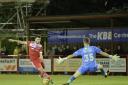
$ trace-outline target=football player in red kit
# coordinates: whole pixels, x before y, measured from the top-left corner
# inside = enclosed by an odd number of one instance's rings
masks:
[[[42,52],[42,45],[40,44],[41,40],[41,38],[37,37],[36,36],[35,41],[27,41],[29,42],[17,40],[11,39],[8,40],[11,42],[16,42],[20,44],[24,44],[28,46],[29,50],[29,57],[33,64],[35,68],[39,71],[40,75],[40,76],[43,80],[43,85],[49,85],[50,80],[51,81],[50,77],[44,70],[44,66]]]

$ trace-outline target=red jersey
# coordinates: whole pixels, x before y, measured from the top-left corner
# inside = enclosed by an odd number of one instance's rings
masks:
[[[42,52],[42,45],[40,44],[35,43],[35,42],[30,41],[29,43],[28,41],[29,51],[29,56],[31,60],[34,60],[40,57],[40,52]]]

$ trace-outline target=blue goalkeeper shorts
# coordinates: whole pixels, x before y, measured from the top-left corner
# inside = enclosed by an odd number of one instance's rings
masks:
[[[81,73],[82,74],[89,72],[96,72],[98,69],[98,64],[91,66],[87,66],[81,65],[78,69],[77,71]]]

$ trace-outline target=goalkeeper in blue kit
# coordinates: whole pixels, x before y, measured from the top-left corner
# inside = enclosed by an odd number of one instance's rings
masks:
[[[85,73],[90,72],[97,72],[95,71],[100,70],[102,74],[106,77],[107,77],[108,73],[108,71],[105,71],[102,65],[96,63],[96,55],[97,53],[102,55],[103,56],[111,58],[113,61],[118,61],[120,56],[115,55],[111,55],[105,52],[104,52],[99,48],[95,46],[90,46],[90,38],[86,37],[83,39],[84,46],[85,47],[81,48],[73,53],[73,54],[66,56],[68,57],[62,58],[60,56],[58,60],[57,58],[57,63],[60,64],[64,62],[65,60],[78,56],[82,56],[82,63],[81,65],[71,78],[64,84],[62,85],[70,85],[76,78]]]

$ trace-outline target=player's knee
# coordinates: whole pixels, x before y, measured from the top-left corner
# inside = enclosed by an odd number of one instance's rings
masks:
[[[81,74],[78,70],[73,76],[76,78],[80,76]]]
[[[40,74],[41,78],[45,79],[49,79],[50,80],[51,79],[49,75],[45,72],[41,72]]]
[[[37,68],[39,72],[43,72],[45,70],[41,67],[39,68]]]
[[[49,79],[44,78],[43,81],[43,85],[49,85]]]
[[[42,67],[45,68],[45,66],[43,62],[41,62]]]
[[[103,65],[100,65],[99,63],[98,68],[99,69],[103,69]]]

